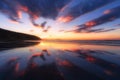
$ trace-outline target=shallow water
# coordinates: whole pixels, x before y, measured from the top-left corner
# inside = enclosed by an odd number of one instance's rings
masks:
[[[70,42],[51,42],[41,41],[35,45],[36,44],[32,45],[23,44],[26,46],[16,46],[10,47],[10,45],[9,43],[9,47],[0,47],[0,80],[120,80],[120,46],[116,46],[91,44],[86,44]],[[15,44],[17,45],[21,44],[19,43],[20,44]]]

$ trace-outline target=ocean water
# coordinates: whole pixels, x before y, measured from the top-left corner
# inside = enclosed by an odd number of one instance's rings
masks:
[[[4,43],[0,42],[0,80],[120,80],[120,41],[77,41],[75,42],[71,41],[67,42],[57,41],[31,41],[21,42]]]

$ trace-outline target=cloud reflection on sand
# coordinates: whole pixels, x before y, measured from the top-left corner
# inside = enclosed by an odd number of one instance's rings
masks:
[[[55,42],[41,42],[39,45],[27,47],[13,49],[9,50],[1,51],[0,58],[1,65],[0,63],[0,80],[42,80],[75,80],[73,79],[80,80],[78,79],[87,80],[119,80],[120,78],[119,73],[120,75],[120,65],[119,60],[120,62],[120,57],[119,53],[120,49],[119,46],[115,46],[95,45],[87,45],[75,43]]]

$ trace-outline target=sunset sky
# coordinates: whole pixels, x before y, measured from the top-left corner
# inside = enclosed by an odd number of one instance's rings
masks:
[[[0,28],[1,28],[18,32],[26,33],[38,36],[41,38],[46,39],[56,39],[75,40],[96,40],[111,39],[120,40],[120,0],[0,0]]]

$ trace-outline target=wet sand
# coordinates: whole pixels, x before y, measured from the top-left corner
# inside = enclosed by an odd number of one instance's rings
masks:
[[[99,45],[91,44],[86,44],[66,42],[48,42],[40,41],[40,43],[35,45],[27,45],[25,42],[26,46],[18,46],[4,47],[5,48],[3,51],[1,46],[0,56],[0,80],[120,80],[120,46]]]

